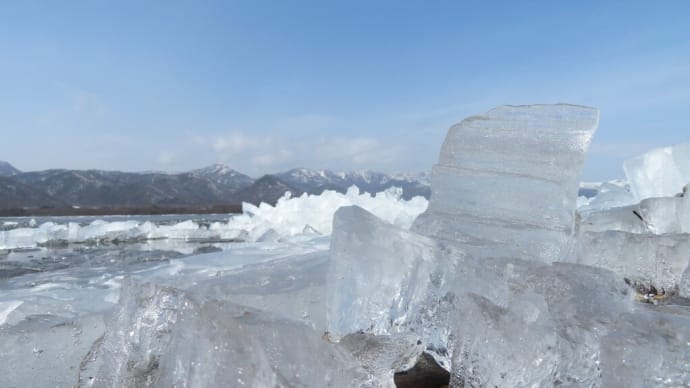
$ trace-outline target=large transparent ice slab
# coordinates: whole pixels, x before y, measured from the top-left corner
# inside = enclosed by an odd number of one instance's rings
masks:
[[[478,248],[474,254],[486,256],[511,256],[547,262],[565,259],[569,248],[568,243],[572,234],[578,187],[578,178],[585,159],[585,154],[598,124],[598,109],[560,104],[556,105],[504,106],[494,109],[482,116],[471,117],[450,128],[441,150],[439,160],[432,173],[432,194],[428,210],[415,221],[412,230],[435,238],[458,241]]]
[[[633,193],[639,200],[654,197],[671,197],[683,191],[684,186],[690,183],[690,143],[684,143],[673,146],[653,149],[644,154],[625,161],[623,167]]]
[[[430,239],[396,227],[381,220],[372,214],[356,206],[340,208],[335,214],[331,247],[331,261],[327,280],[328,288],[328,311],[327,320],[330,333],[334,339],[360,331],[375,334],[388,334],[396,332],[401,324],[405,321],[416,298],[422,297],[435,261],[434,242]]]

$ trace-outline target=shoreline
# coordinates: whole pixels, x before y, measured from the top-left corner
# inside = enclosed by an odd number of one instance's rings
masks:
[[[242,204],[218,204],[220,205],[200,206],[144,206],[120,207],[116,206],[96,207],[82,207],[54,208],[50,207],[36,208],[14,208],[0,209],[0,217],[21,217],[44,216],[48,217],[53,216],[102,216],[125,215],[159,215],[182,214],[238,214],[242,212]]]

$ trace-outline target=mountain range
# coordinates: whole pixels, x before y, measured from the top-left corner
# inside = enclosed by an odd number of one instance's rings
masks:
[[[6,162],[0,161],[0,209],[53,208],[69,208],[73,207],[94,208],[174,207],[185,206],[192,207],[265,202],[273,204],[289,190],[294,197],[304,193],[319,194],[325,190],[346,191],[349,186],[356,185],[363,191],[372,193],[381,191],[393,186],[402,187],[405,199],[418,195],[429,197],[429,174],[388,174],[372,171],[339,172],[299,168],[254,179],[225,165],[217,164],[205,168],[179,173],[146,172],[142,173],[96,170],[78,170],[56,169],[28,172],[22,172]]]

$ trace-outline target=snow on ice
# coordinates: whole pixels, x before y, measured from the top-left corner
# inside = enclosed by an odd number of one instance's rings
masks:
[[[160,225],[153,222],[131,220],[110,222],[102,220],[96,220],[84,225],[76,222],[46,222],[34,227],[21,227],[0,231],[0,249],[32,248],[42,245],[77,243],[97,244],[101,243],[164,240],[229,241],[263,241],[306,234],[319,234],[330,235],[333,214],[341,206],[357,205],[372,212],[378,217],[401,227],[409,228],[416,216],[427,208],[427,200],[422,197],[415,197],[409,200],[402,199],[402,189],[392,188],[376,194],[361,193],[357,187],[353,186],[344,194],[332,191],[326,191],[320,195],[310,195],[306,194],[296,198],[284,197],[279,200],[275,207],[265,203],[255,206],[248,203],[243,203],[243,214],[231,217],[224,221],[216,221],[205,225],[189,220],[169,225]]]

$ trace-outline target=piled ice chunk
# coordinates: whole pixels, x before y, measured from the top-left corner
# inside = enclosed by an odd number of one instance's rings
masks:
[[[596,210],[587,206],[582,209],[584,214],[580,223],[580,232],[599,232],[609,230],[617,230],[640,234],[690,233],[690,195],[670,197],[656,197],[644,199],[638,203],[631,205]]]
[[[625,161],[623,167],[628,180],[631,186],[632,191],[639,200],[654,197],[671,197],[682,192],[683,188],[690,182],[690,142],[673,146],[653,149],[644,154]]]
[[[372,214],[358,207],[353,206],[339,209],[334,216],[334,233],[331,239],[331,259],[328,277],[328,329],[334,339],[362,330],[375,334],[386,334],[398,332],[408,316],[412,313],[411,306],[422,296],[435,263],[435,244],[433,240],[396,227],[382,221]]]
[[[583,217],[579,226],[578,262],[608,268],[627,278],[641,289],[668,292],[682,291],[681,276],[690,259],[690,195],[687,191],[687,181],[690,177],[690,143],[656,149],[625,162],[624,167],[630,183],[631,190],[641,202],[627,205],[619,200],[618,207],[596,207],[596,203],[607,203],[608,193],[599,193],[579,210]],[[615,194],[619,199],[625,196]]]
[[[450,129],[442,148],[439,160],[432,173],[432,194],[428,210],[416,220],[412,229],[424,235],[461,242],[472,249],[473,254],[483,256],[510,256],[550,262],[565,259],[572,231],[578,184],[578,176],[585,159],[585,154],[598,123],[598,109],[568,105],[534,105],[530,106],[505,106],[494,109],[482,116],[471,117]]]
[[[632,205],[638,202],[630,191],[629,185],[626,181],[618,180],[598,183],[581,183],[578,201],[578,212],[583,215],[586,215],[593,212],[599,212],[608,209]],[[591,194],[588,196],[583,196],[583,194]]]
[[[332,238],[329,288],[328,325],[336,339],[357,331],[379,335],[417,334],[428,350],[451,369],[452,387],[513,386],[681,386],[690,383],[688,307],[670,305],[662,308],[635,302],[635,291],[623,276],[627,271],[640,276],[631,282],[648,280],[671,287],[680,282],[682,295],[688,286],[687,264],[690,245],[686,234],[656,235],[649,231],[682,231],[682,222],[675,217],[685,200],[681,198],[672,206],[653,201],[628,208],[601,218],[605,223],[626,228],[637,222],[638,234],[607,231],[596,221],[578,235],[575,229],[576,179],[597,120],[597,110],[570,106],[499,107],[484,116],[471,118],[452,128],[442,150],[439,164],[433,169],[431,205],[408,232],[385,224],[361,209],[345,208],[336,213]],[[591,214],[631,200],[614,186],[611,199],[591,208]],[[579,237],[578,260],[589,265],[556,262],[572,259],[573,238]],[[652,369],[642,355],[658,356]]]
[[[74,222],[63,223],[47,222],[35,227],[23,227],[0,231],[0,249],[31,248],[42,245],[77,243],[100,244],[114,242],[128,242],[160,240],[207,241],[269,241],[301,235],[330,235],[333,215],[338,208],[344,206],[357,205],[372,212],[382,219],[408,229],[416,217],[427,208],[427,200],[422,197],[415,197],[409,200],[402,199],[402,189],[392,188],[374,195],[360,192],[354,185],[344,194],[333,191],[326,191],[320,195],[304,195],[296,198],[284,197],[279,200],[275,207],[264,203],[257,207],[248,203],[243,204],[243,215],[229,216],[226,222],[217,221],[208,223],[196,222],[190,220],[169,225],[134,220],[110,222],[97,220],[85,225]]]
[[[338,208],[355,205],[366,209],[385,221],[409,229],[416,217],[427,208],[428,201],[420,196],[407,200],[402,199],[402,188],[392,188],[374,195],[362,192],[355,186],[351,186],[344,195],[334,191],[325,191],[319,195],[311,195],[305,194],[296,198],[284,197],[279,200],[275,207],[263,203],[258,207],[247,203],[243,204],[243,215],[234,218],[229,222],[238,229],[247,230],[252,241],[272,228],[280,236],[284,237],[297,235],[309,231],[326,235],[331,234],[333,215]]]
[[[569,264],[557,264],[529,268],[516,260],[509,264],[519,273],[519,277],[506,277],[499,284],[510,289],[504,301],[484,296],[481,289],[468,293],[459,300],[455,316],[455,348],[453,352],[453,380],[459,387],[463,381],[470,386],[554,386],[566,384],[573,386],[600,386],[598,373],[601,349],[601,339],[621,315],[631,311],[630,291],[626,284],[608,271]],[[486,268],[484,278],[496,276],[493,268]]]
[[[606,268],[619,274],[627,279],[634,285],[647,289],[655,288],[661,292],[672,291],[678,287],[683,272],[690,263],[690,239],[687,234],[671,234],[661,235],[639,234],[610,230],[612,231],[583,233],[579,238],[578,249],[578,263]]]
[[[72,371],[69,376],[51,381],[49,372],[36,374],[39,384],[76,382],[78,386],[283,386],[394,387],[393,372],[410,367],[423,349],[451,371],[450,387],[513,386],[690,386],[690,312],[687,297],[690,292],[690,243],[684,230],[685,197],[653,198],[625,208],[609,208],[624,195],[590,208],[578,231],[574,228],[576,177],[597,120],[597,110],[566,105],[498,108],[481,117],[471,118],[451,130],[434,173],[432,205],[410,232],[411,215],[346,205],[335,212],[329,256],[322,246],[327,237],[304,239],[311,247],[283,251],[288,243],[263,243],[242,254],[225,252],[189,257],[133,271],[129,275],[146,281],[123,281],[120,300],[103,336],[102,312],[74,316],[73,322],[46,320],[49,335],[28,339],[51,357],[60,346],[75,342],[77,350],[50,366]],[[12,292],[0,305],[0,341],[12,350],[0,352],[3,363],[20,366],[0,378],[7,386],[18,385],[37,363],[25,363],[27,348],[20,342],[35,334],[28,325],[38,316]],[[330,229],[288,207],[279,214],[292,214],[283,221],[276,212],[277,208],[250,208],[256,218],[262,211],[275,227],[244,228],[248,234],[272,241],[293,230],[292,219],[310,225],[309,234]],[[636,292],[628,283],[646,282],[679,288],[680,297],[659,298],[661,304],[638,303]],[[69,338],[68,331],[94,325],[81,344]],[[577,264],[557,262],[571,259],[572,239],[577,238]],[[90,279],[91,295],[109,295]],[[619,190],[602,186],[596,192],[603,194]],[[261,215],[248,225],[260,225]],[[78,308],[74,299],[68,309]]]

